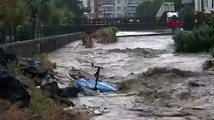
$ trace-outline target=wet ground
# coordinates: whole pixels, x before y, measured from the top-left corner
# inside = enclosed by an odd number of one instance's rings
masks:
[[[214,79],[212,75],[203,75],[197,73],[203,72],[202,64],[210,57],[206,54],[186,54],[174,53],[174,44],[171,35],[166,35],[162,36],[148,36],[126,37],[119,37],[119,42],[108,45],[95,44],[95,48],[87,49],[82,46],[77,46],[80,41],[74,42],[54,52],[50,53],[51,59],[57,63],[57,68],[58,76],[64,80],[64,85],[68,85],[69,81],[67,74],[68,70],[73,67],[87,71],[91,73],[95,73],[95,70],[91,66],[91,62],[102,67],[101,76],[106,80],[117,83],[128,83],[128,88],[122,93],[120,92],[115,94],[103,95],[95,97],[80,97],[76,99],[72,99],[73,102],[78,105],[84,105],[96,108],[103,112],[103,114],[92,119],[99,120],[152,120],[160,119],[167,120],[180,120],[199,119],[201,118],[196,116],[200,114],[206,116],[201,119],[207,119],[206,112],[212,112],[212,92],[213,87],[210,80]],[[160,72],[155,72],[150,76],[145,76],[141,73],[149,71],[147,70],[155,67],[160,68],[167,68],[166,72],[161,74],[156,74]],[[118,35],[144,34],[143,32],[119,32]],[[181,70],[181,72],[191,71],[194,75],[189,75],[184,76],[178,72],[173,72],[171,71]],[[199,84],[199,87],[191,86],[191,82]],[[152,34],[156,32],[145,32],[145,34]],[[202,80],[203,80],[203,83],[198,83]],[[205,107],[206,104],[210,107]]]

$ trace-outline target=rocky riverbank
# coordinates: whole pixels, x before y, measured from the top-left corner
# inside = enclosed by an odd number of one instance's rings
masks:
[[[18,58],[15,53],[10,50],[10,54],[4,47],[0,47],[0,102],[1,106],[0,111],[0,119],[3,120],[34,120],[57,120],[63,118],[66,120],[74,119],[81,120],[86,120],[90,117],[86,114],[84,114],[80,111],[73,109],[64,109],[75,106],[72,101],[67,98],[77,97],[78,92],[77,88],[73,86],[69,86],[64,88],[60,88],[57,83],[60,82],[60,79],[56,78],[53,70],[49,69],[51,61],[47,62],[47,57],[46,62],[31,58]],[[48,63],[50,64],[43,64]]]

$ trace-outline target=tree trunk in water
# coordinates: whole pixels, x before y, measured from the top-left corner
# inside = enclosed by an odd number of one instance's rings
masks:
[[[34,13],[33,16],[33,25],[32,34],[32,38],[35,39],[35,33],[36,21],[36,13]]]
[[[4,44],[5,42],[5,38],[4,29],[2,28],[0,28],[0,44]]]
[[[32,34],[31,38],[34,39],[35,37],[34,32],[35,34],[36,21],[36,11],[32,9],[31,17],[32,27],[33,27],[32,30]]]

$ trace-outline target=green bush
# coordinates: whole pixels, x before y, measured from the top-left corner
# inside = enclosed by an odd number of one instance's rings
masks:
[[[31,87],[29,91],[31,95],[31,99],[30,106],[29,106],[31,110],[32,110],[34,114],[36,114],[40,116],[44,116],[51,112],[51,110],[54,110],[63,108],[63,105],[61,105],[52,99],[47,96],[46,93],[45,93],[39,89],[35,88],[34,88],[30,86]]]
[[[208,13],[207,13],[204,11],[199,11],[201,12],[196,12],[195,18],[196,17],[198,23],[207,23],[205,24],[213,23],[214,21],[214,12]]]
[[[176,34],[173,38],[175,43],[176,51],[179,52],[190,52],[194,53],[199,52],[209,52],[209,51],[213,46],[214,48],[214,36],[213,31],[214,31],[213,27],[206,25],[201,25],[203,26],[199,26],[199,28],[195,29],[191,32],[185,31],[181,31]]]

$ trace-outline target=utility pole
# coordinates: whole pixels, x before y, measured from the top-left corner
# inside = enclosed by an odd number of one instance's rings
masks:
[[[98,0],[94,0],[94,9],[95,15],[95,19],[98,19]]]

